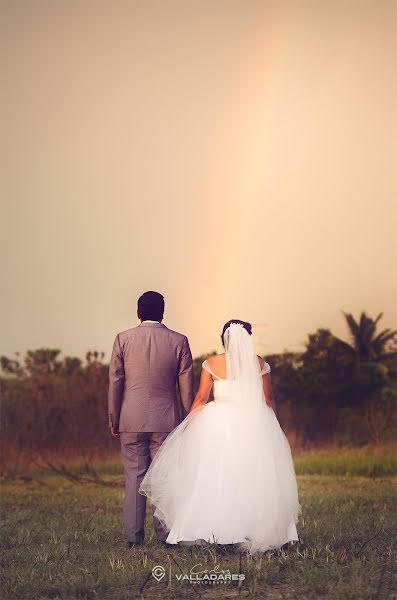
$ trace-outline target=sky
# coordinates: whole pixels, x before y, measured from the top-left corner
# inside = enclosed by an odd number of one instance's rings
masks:
[[[60,349],[63,355],[84,356],[88,350],[103,351],[108,361],[116,333],[137,325],[136,300],[146,290],[160,291],[166,298],[165,325],[189,336],[193,356],[220,349],[220,332],[225,321],[236,317],[253,323],[256,350],[264,356],[286,350],[302,352],[308,334],[323,326],[346,340],[349,336],[342,310],[358,318],[362,309],[374,318],[383,311],[380,327],[397,327],[397,183],[396,4],[388,0],[301,0],[274,2],[251,0],[1,0],[2,94],[2,247],[0,355],[47,347]]]

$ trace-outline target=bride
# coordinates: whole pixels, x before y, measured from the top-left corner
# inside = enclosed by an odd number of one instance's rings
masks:
[[[276,416],[270,381],[270,365],[255,354],[251,337],[252,329],[249,323],[237,319],[225,323],[221,338],[226,353],[212,356],[203,362],[199,388],[189,414],[168,436],[156,454],[139,487],[139,492],[151,499],[155,515],[169,531],[166,543],[203,543],[234,544],[252,553],[280,548],[284,543],[299,541],[296,526],[302,510],[298,498],[297,482],[289,444]],[[213,385],[215,401],[207,402]]]

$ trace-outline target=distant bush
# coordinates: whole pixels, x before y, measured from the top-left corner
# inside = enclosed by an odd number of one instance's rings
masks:
[[[22,366],[1,356],[1,365],[5,376],[1,378],[2,402],[1,410],[2,422],[1,451],[4,458],[17,454],[36,456],[51,451],[65,454],[78,452],[82,454],[94,449],[100,453],[110,451],[113,444],[109,434],[107,418],[107,394],[108,366],[102,363],[103,356],[95,352],[87,353],[85,365],[79,359],[67,357],[62,360],[58,360],[59,350],[41,349],[35,351],[29,351]]]

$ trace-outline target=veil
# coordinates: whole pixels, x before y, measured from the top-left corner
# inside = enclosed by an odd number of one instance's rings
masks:
[[[226,358],[226,378],[231,381],[230,392],[235,402],[241,404],[246,408],[250,407],[255,408],[263,406],[264,398],[261,370],[257,356],[255,352],[251,336],[241,323],[231,323],[225,332],[224,339]]]

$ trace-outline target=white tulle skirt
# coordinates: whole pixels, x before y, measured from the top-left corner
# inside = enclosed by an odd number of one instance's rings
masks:
[[[139,492],[147,496],[155,507],[155,515],[169,531],[167,542],[235,544],[252,553],[280,548],[284,543],[298,541],[296,525],[301,513],[301,506],[298,499],[297,483],[289,443],[272,409],[265,403],[249,410],[241,404],[231,402],[226,399],[220,399],[208,403],[192,412],[168,436],[156,454],[139,488]]]

